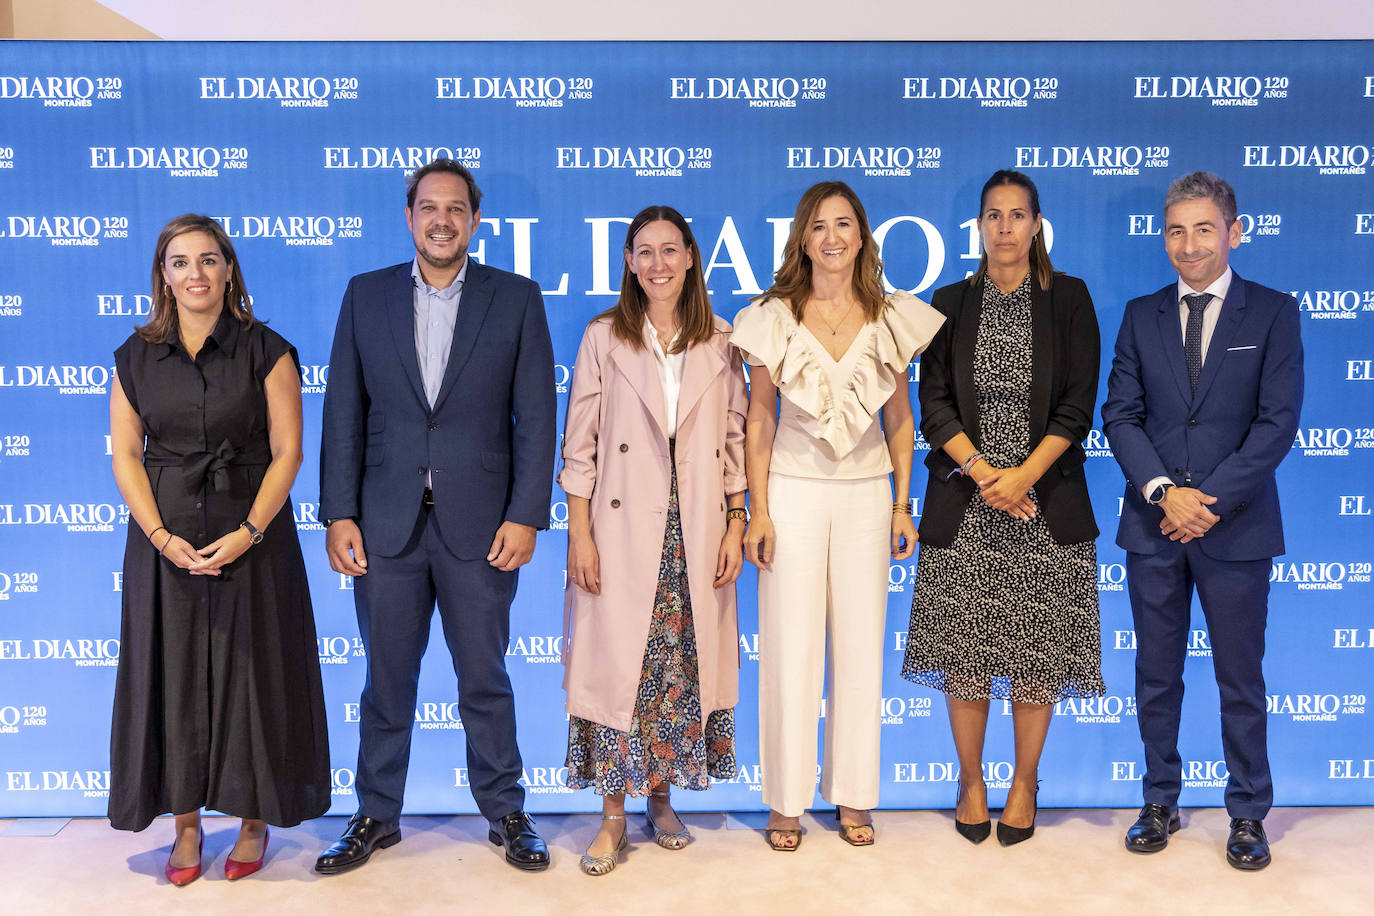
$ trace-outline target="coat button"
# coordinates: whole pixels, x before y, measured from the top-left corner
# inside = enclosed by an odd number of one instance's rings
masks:
[[[718,458],[720,457],[720,450],[716,448],[715,453],[715,457]]]
[[[422,475],[427,474],[428,468],[424,466],[418,466],[418,473]]]
[[[1197,427],[1198,423],[1197,419],[1190,417],[1187,422],[1188,427]]]
[[[619,451],[623,453],[628,452],[628,446],[625,442],[619,445]]]
[[[612,508],[619,508],[621,504],[620,499],[612,499],[610,503]]]
[[[434,421],[429,421],[427,424],[427,429],[431,431],[436,431],[439,427],[438,423]]]
[[[1176,467],[1173,469],[1175,474],[1182,474],[1184,470],[1180,467]]]

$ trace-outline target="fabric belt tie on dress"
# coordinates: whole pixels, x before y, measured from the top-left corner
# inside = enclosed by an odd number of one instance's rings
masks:
[[[196,494],[205,485],[217,492],[224,493],[232,487],[229,468],[236,466],[265,466],[271,463],[270,452],[262,448],[256,448],[247,453],[236,447],[226,438],[212,451],[197,452],[184,455],[145,455],[144,466],[165,467],[180,466],[187,494]]]

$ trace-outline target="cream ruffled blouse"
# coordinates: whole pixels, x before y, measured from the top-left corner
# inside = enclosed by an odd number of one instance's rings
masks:
[[[856,479],[889,474],[893,470],[877,414],[897,387],[897,378],[905,379],[910,360],[925,349],[945,319],[941,313],[909,293],[899,291],[887,296],[887,306],[877,320],[864,326],[840,361],[834,360],[808,328],[797,323],[789,306],[777,297],[753,304],[737,313],[730,342],[739,348],[749,366],[766,366],[781,396],[781,409],[770,464],[771,472],[806,478]]]

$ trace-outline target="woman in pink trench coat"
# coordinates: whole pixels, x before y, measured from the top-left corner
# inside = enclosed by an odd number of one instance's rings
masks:
[[[702,277],[700,252],[683,217],[669,207],[650,207],[633,219],[627,234],[621,296],[616,306],[587,326],[577,357],[568,404],[560,482],[569,498],[568,581],[565,606],[565,685],[570,723],[568,762],[570,787],[593,787],[603,798],[603,825],[581,862],[584,871],[595,876],[613,870],[626,843],[624,796],[649,796],[647,818],[659,846],[679,850],[692,839],[669,804],[670,786],[706,790],[712,778],[734,775],[733,709],[738,697],[738,638],[734,582],[741,568],[745,489],[743,438],[747,399],[739,354],[729,343],[730,325],[712,313]]]

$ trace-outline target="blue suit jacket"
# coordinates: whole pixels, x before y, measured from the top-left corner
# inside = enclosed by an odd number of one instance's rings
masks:
[[[1186,482],[1219,500],[1208,508],[1222,519],[1196,543],[1208,556],[1223,560],[1255,560],[1283,554],[1284,545],[1275,470],[1292,447],[1298,427],[1303,391],[1303,356],[1298,305],[1292,297],[1234,276],[1207,352],[1195,395],[1190,395],[1175,283],[1126,304],[1102,412],[1106,436],[1128,480],[1116,544],[1129,551],[1152,555],[1169,542],[1159,529],[1163,511],[1144,500],[1139,488],[1155,477],[1166,476],[1181,486]]]
[[[435,406],[431,409],[425,396],[416,356],[411,262],[352,277],[344,294],[334,338],[324,408],[321,453],[321,518],[357,518],[367,551],[392,556],[404,549],[419,513],[428,468],[439,526],[446,546],[461,559],[485,558],[497,529],[505,519],[543,530],[548,525],[555,447],[555,397],[552,349],[542,298],[535,282],[470,260],[460,300],[449,359]]]

